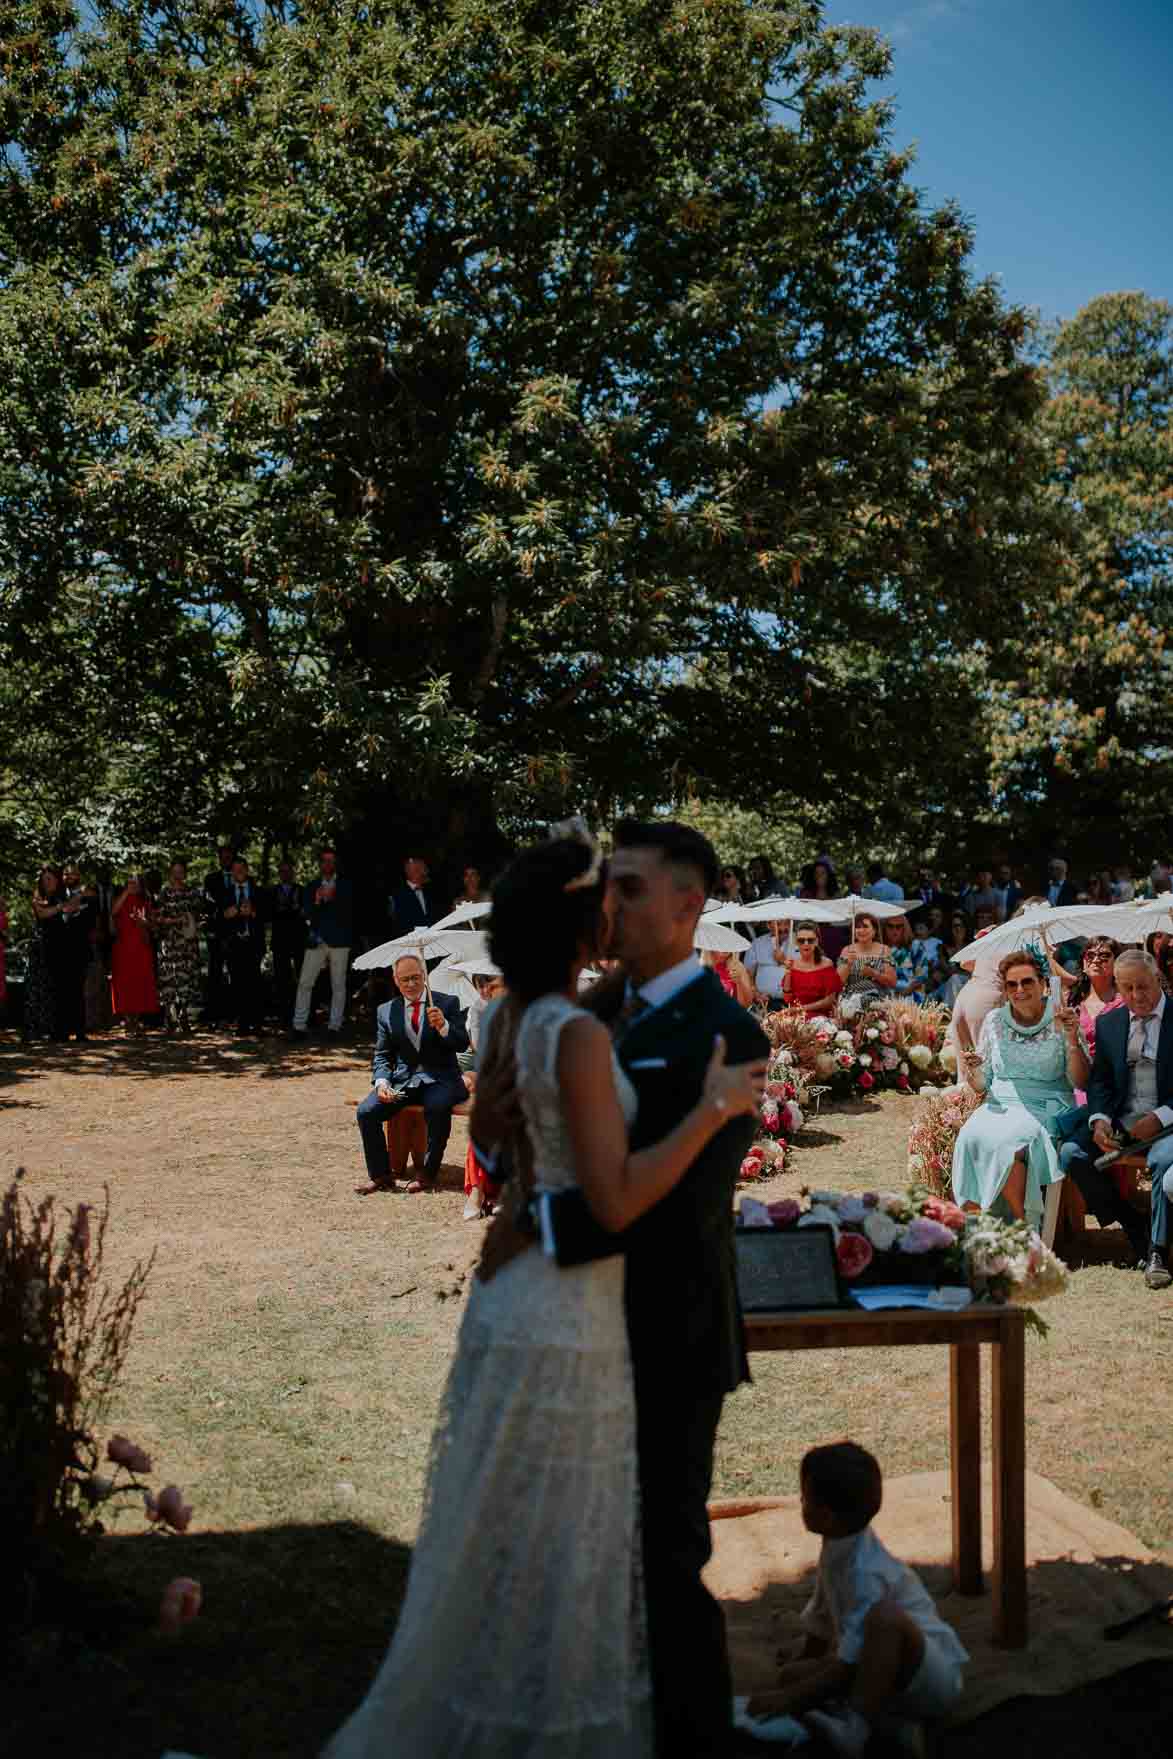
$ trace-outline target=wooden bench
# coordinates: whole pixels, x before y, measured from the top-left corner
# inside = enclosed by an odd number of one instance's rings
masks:
[[[417,1173],[423,1168],[426,1155],[426,1125],[422,1106],[410,1105],[403,1108],[385,1122],[385,1132],[392,1177],[399,1179],[407,1173],[409,1157]],[[453,1116],[469,1116],[472,1104],[465,1102],[453,1107]]]
[[[1086,1232],[1087,1207],[1074,1179],[1066,1177],[1049,1185],[1046,1192],[1042,1236],[1046,1245],[1053,1247],[1057,1238],[1066,1237],[1075,1245]],[[1118,1181],[1121,1196],[1143,1215],[1147,1208],[1150,1185],[1146,1155],[1129,1155],[1118,1162],[1115,1171],[1124,1174]]]

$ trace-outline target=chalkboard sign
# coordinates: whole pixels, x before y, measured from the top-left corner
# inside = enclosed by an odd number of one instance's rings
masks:
[[[816,1310],[843,1307],[833,1234],[829,1226],[813,1225],[799,1229],[738,1229],[735,1234],[737,1281],[742,1310],[749,1313]]]

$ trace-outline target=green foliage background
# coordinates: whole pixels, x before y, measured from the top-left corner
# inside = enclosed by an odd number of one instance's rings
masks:
[[[969,228],[955,210],[925,211],[870,88],[890,59],[871,32],[831,27],[807,0],[592,0],[585,4],[210,0],[0,0],[0,823],[3,878],[74,847],[118,864],[236,833],[261,854],[332,833],[368,866],[390,866],[408,839],[491,866],[512,838],[573,807],[597,818],[694,799],[759,812],[782,839],[889,853],[955,852],[990,836],[1060,834],[1067,805],[1052,771],[1131,757],[1136,796],[1160,715],[1155,673],[1143,708],[1098,712],[1100,684],[1064,661],[1084,637],[1112,653],[1123,579],[1137,603],[1132,655],[1160,620],[1148,551],[1166,504],[1145,473],[1168,466],[1164,397],[1140,391],[1125,448],[1084,444],[1113,393],[1080,363],[1115,357],[1094,321],[1052,345],[1052,386],[1024,318],[968,270]],[[1167,349],[1167,313],[1140,323],[1138,352]]]

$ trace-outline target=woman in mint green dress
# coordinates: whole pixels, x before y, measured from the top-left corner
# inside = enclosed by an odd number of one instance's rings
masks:
[[[986,1096],[986,1103],[971,1115],[960,1132],[953,1152],[952,1179],[954,1198],[960,1205],[1038,1224],[1042,1215],[1045,1185],[1062,1178],[1056,1150],[1057,1118],[1074,1103],[1074,1087],[1087,1085],[1088,1059],[1080,1040],[1077,1015],[1071,1009],[1052,1009],[1045,982],[1045,963],[1027,950],[1004,956],[998,967],[1007,1000],[985,1018],[977,1049],[963,1047],[963,1062],[969,1086]]]

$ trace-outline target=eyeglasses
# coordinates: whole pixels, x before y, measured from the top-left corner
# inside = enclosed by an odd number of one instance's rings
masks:
[[[1114,954],[1109,950],[1099,950],[1089,951],[1084,954],[1084,963],[1097,963],[1110,961],[1114,958]]]
[[[796,943],[799,947],[808,946],[814,946],[818,944],[814,938],[802,937],[798,937]]]
[[[1008,991],[1024,989],[1030,988],[1039,982],[1038,978],[1032,977],[1032,978],[1020,980],[1012,980],[1008,979],[1004,980],[1004,988]]]

